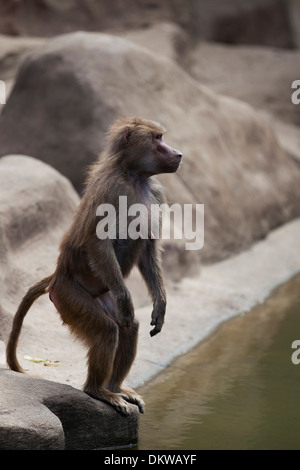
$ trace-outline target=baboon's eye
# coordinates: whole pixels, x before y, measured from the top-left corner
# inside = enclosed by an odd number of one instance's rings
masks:
[[[156,134],[155,137],[156,140],[161,140],[162,138],[162,134]]]

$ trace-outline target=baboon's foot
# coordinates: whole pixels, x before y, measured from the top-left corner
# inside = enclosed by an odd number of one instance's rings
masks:
[[[89,391],[87,388],[83,391],[92,398],[106,403],[110,405],[114,408],[121,414],[127,416],[128,416],[130,412],[130,408],[128,404],[128,400],[125,400],[123,396],[120,394],[114,393],[104,389],[101,389],[95,392],[96,391]]]
[[[117,395],[119,395],[125,400],[130,403],[135,405],[138,406],[140,413],[144,413],[145,408],[145,404],[143,400],[140,395],[139,396],[136,392],[129,390],[121,389],[120,393]]]

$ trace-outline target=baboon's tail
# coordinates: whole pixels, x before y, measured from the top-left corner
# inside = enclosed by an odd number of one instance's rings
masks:
[[[24,318],[29,309],[36,299],[47,292],[47,289],[52,279],[53,275],[52,275],[45,278],[30,288],[22,300],[15,315],[13,322],[12,328],[9,339],[7,345],[6,351],[7,363],[12,370],[20,372],[24,372],[22,368],[18,362],[16,352],[18,341],[22,326]]]

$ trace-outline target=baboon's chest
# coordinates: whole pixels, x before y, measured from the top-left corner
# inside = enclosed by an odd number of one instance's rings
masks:
[[[122,271],[123,275],[127,275],[137,261],[142,245],[143,240],[139,239],[134,239],[128,238],[126,239],[117,239],[113,240],[113,245],[116,257],[118,261]]]

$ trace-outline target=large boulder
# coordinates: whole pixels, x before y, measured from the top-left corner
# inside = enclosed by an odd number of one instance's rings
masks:
[[[4,36],[6,35],[0,35],[0,72],[1,80],[5,80],[13,77],[16,73],[18,67],[30,50],[41,45],[46,41],[42,38],[24,37],[23,38]]]
[[[130,405],[131,412],[127,417],[123,416],[104,403],[93,399],[82,392],[70,386],[28,376],[3,369],[0,369],[0,399],[3,406],[0,415],[0,450],[80,450],[97,449],[114,446],[126,446],[136,443],[138,426],[139,414],[137,407]]]
[[[177,175],[165,175],[160,178],[166,188],[168,202],[205,204],[205,243],[201,253],[204,263],[222,259],[251,245],[253,241],[262,238],[273,228],[299,215],[299,168],[281,149],[269,124],[251,107],[234,99],[217,95],[199,84],[172,61],[154,54],[126,40],[103,34],[75,33],[52,39],[26,59],[19,72],[15,86],[0,118],[0,155],[19,152],[29,154],[50,164],[70,179],[80,192],[87,165],[93,161],[104,146],[104,136],[108,126],[117,116],[136,115],[159,121],[168,129],[167,140],[184,153],[184,163]]]
[[[240,46],[236,47],[229,45],[210,43],[200,43],[188,51],[186,60],[189,72],[195,79],[204,85],[208,86],[216,93],[230,96],[248,103],[255,108],[269,113],[277,119],[298,125],[300,124],[300,106],[293,103],[291,97],[295,89],[292,89],[292,83],[299,77],[300,50],[289,50],[261,47]],[[266,70],[268,70],[268,76],[265,80]]]
[[[74,211],[80,199],[67,179],[61,175],[54,169],[36,159],[22,155],[11,155],[0,159],[0,261],[0,339],[5,339],[10,329],[12,314],[16,311],[16,306],[24,294],[29,285],[54,270],[58,251],[59,241],[72,219]]]
[[[44,39],[27,37],[19,38],[0,35],[0,78],[5,84],[5,99],[3,99],[3,95],[0,90],[0,114],[13,86],[15,76],[18,68],[30,50],[43,44]]]
[[[103,0],[99,3],[92,0],[70,0],[63,2],[56,0],[27,0],[26,2],[8,1],[0,3],[0,32],[5,34],[16,35],[52,36],[77,30],[92,31],[110,31],[131,30],[148,27],[162,21],[171,21],[181,26],[194,38],[232,43],[264,44],[273,46],[288,47],[299,44],[297,33],[299,29],[299,7],[296,0],[285,2],[281,0],[222,0],[187,0],[183,2],[179,0],[152,1],[130,0],[123,2],[116,0]]]

